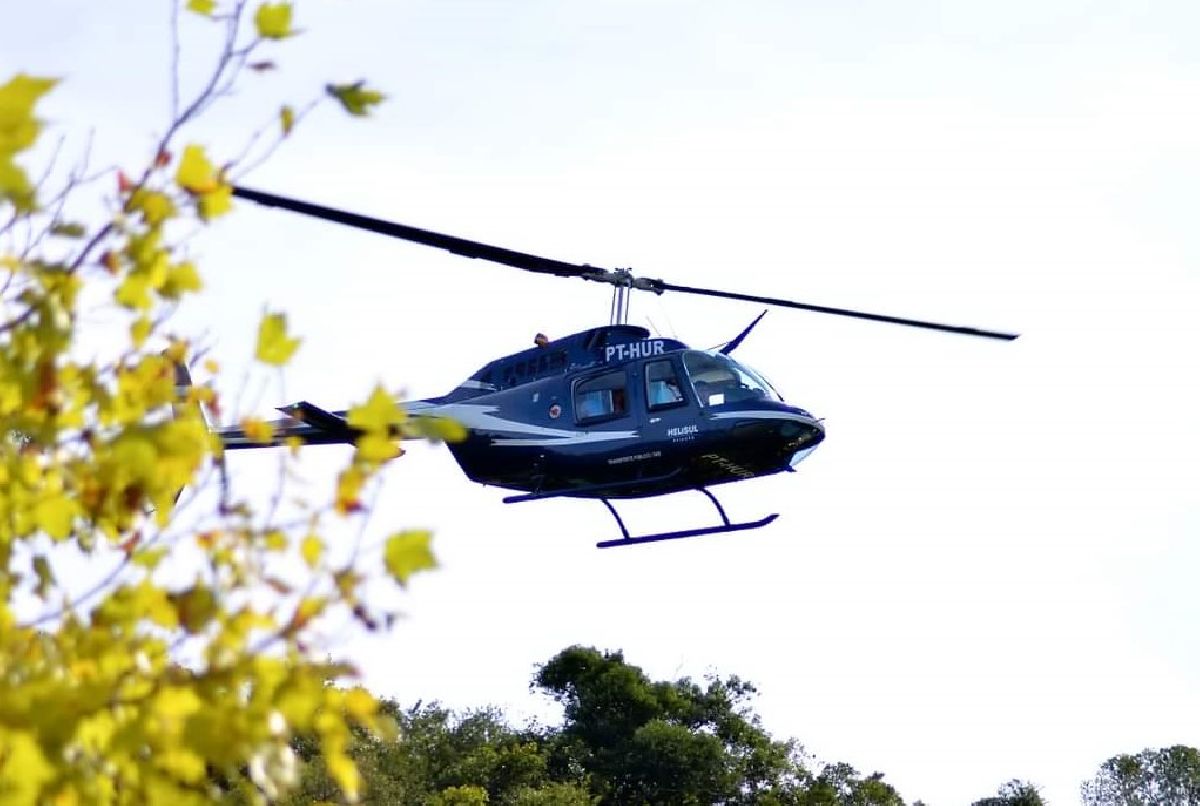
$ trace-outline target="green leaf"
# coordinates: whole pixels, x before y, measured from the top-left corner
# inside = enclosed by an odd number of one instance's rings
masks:
[[[39,554],[34,557],[33,562],[33,568],[38,580],[35,592],[38,597],[45,600],[55,582],[54,577],[46,557]]]
[[[263,38],[277,40],[286,38],[294,34],[292,27],[292,5],[289,1],[279,3],[264,3],[258,7],[255,16],[255,24],[258,35]]]
[[[26,174],[20,167],[0,155],[0,200],[7,200],[14,204],[18,212],[31,212],[34,208],[34,192]]]
[[[62,237],[75,238],[82,238],[86,233],[86,229],[84,225],[76,222],[57,222],[50,227],[50,234]]]
[[[287,325],[286,314],[280,313],[264,314],[259,326],[255,357],[264,363],[275,366],[281,366],[287,363],[300,344],[300,338],[292,338],[287,335]]]
[[[430,548],[432,533],[425,530],[409,530],[397,533],[388,538],[385,544],[384,559],[386,569],[400,585],[405,586],[409,578],[415,573],[436,568],[436,560]]]
[[[327,94],[337,99],[348,113],[357,116],[366,116],[372,106],[379,105],[386,97],[382,92],[366,88],[363,81],[350,84],[331,84],[326,87]]]

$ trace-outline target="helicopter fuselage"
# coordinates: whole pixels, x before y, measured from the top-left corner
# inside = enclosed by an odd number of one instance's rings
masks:
[[[465,426],[466,438],[448,446],[465,474],[474,481],[526,493],[520,500],[563,496],[587,498],[639,498],[745,480],[791,469],[825,438],[824,424],[804,409],[787,404],[761,376],[723,353],[691,349],[677,340],[651,337],[643,327],[619,325],[589,329],[488,363],[447,395],[403,404],[409,416],[447,418]],[[259,448],[297,438],[308,444],[354,443],[359,434],[348,424],[345,411],[327,411],[305,401],[281,408],[289,417],[273,424],[273,439],[266,444],[255,440],[238,427],[219,430],[226,449]]]
[[[692,350],[676,340],[651,338],[641,327],[601,327],[491,363],[448,396],[407,404],[411,415],[448,417],[466,426],[468,438],[449,447],[466,475],[477,482],[547,497],[637,498],[743,480],[789,470],[824,439],[824,425],[805,410],[786,404],[760,376],[728,357],[715,352]],[[581,350],[596,360],[580,361]]]

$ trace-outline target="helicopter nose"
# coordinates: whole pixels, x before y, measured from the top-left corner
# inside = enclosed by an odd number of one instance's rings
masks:
[[[823,440],[825,436],[825,429],[823,423],[810,416],[787,421],[781,426],[780,435],[787,439],[792,451],[788,464],[792,469],[811,454]]]
[[[797,447],[817,446],[825,437],[825,430],[822,422],[811,417],[802,415],[794,419],[790,419],[782,423],[780,427],[780,435],[784,438],[795,442]]]

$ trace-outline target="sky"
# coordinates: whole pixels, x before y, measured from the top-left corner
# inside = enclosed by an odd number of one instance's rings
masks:
[[[466,482],[445,449],[415,445],[391,470],[366,535],[368,544],[400,525],[432,527],[441,567],[395,599],[408,615],[386,636],[343,630],[332,649],[354,659],[377,694],[462,707],[494,703],[520,716],[554,718],[554,708],[527,689],[536,665],[573,642],[619,650],[653,677],[734,673],[759,685],[755,708],[776,737],[795,737],[819,758],[883,772],[906,798],[938,806],[968,803],[1015,777],[1034,781],[1053,805],[1078,803],[1078,785],[1112,754],[1180,743],[1200,745],[1200,601],[1191,579],[1200,559],[1200,432],[1194,358],[1200,342],[1200,237],[1193,223],[1200,167],[1200,62],[1193,41],[1200,10],[1193,2],[1096,0],[775,2],[472,0],[305,2],[295,9],[302,35],[271,52],[280,70],[251,77],[193,135],[232,156],[284,101],[301,106],[327,82],[366,79],[390,97],[367,121],[320,106],[244,184],[561,259],[624,268],[669,281],[1021,332],[1008,345],[780,310],[771,312],[737,352],[795,403],[825,418],[829,438],[795,473],[718,489],[731,517],[781,516],[763,530],[605,552],[593,546],[617,531],[600,503],[568,500],[505,507],[501,492]],[[284,381],[244,398],[259,413],[299,398],[340,409],[382,383],[413,398],[444,393],[492,358],[530,346],[535,331],[557,336],[608,322],[608,293],[600,286],[535,276],[241,204],[236,214],[189,241],[209,289],[182,317],[223,363],[232,398],[264,306],[284,310],[305,341]],[[76,148],[91,137],[92,165],[138,165],[170,114],[168,4],[21,3],[0,28],[0,78],[19,70],[65,79],[42,109],[51,129]],[[704,348],[728,340],[761,310],[747,303],[638,295],[630,320]],[[701,525],[712,513],[699,494],[619,504],[634,530]],[[200,21],[185,20],[180,64],[185,96],[202,80],[214,40]],[[311,448],[302,468],[313,489],[326,489],[347,449]],[[274,475],[271,455],[238,455],[239,482],[253,495]]]

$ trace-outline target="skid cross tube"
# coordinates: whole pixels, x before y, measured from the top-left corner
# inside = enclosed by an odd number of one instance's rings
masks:
[[[635,537],[630,536],[627,528],[613,505],[605,498],[600,498],[617,522],[623,536],[620,538],[598,542],[595,546],[602,548],[633,545],[714,534],[733,532],[760,528],[769,524],[778,518],[778,513],[773,513],[755,521],[739,523],[731,523],[723,508],[714,495],[705,488],[699,486],[698,491],[702,492],[715,506],[723,521],[721,525],[653,534]]]

